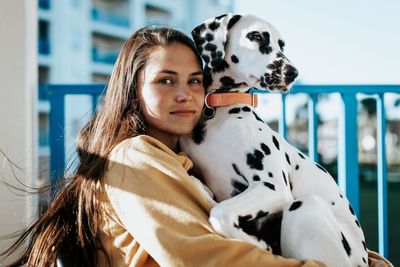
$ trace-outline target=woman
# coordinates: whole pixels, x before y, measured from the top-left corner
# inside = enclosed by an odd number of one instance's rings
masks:
[[[300,261],[273,255],[245,242],[227,239],[217,234],[208,223],[210,205],[200,192],[188,173],[193,164],[183,153],[179,153],[178,137],[190,133],[201,115],[204,97],[203,78],[200,59],[190,38],[175,30],[164,28],[143,28],[134,33],[123,46],[110,79],[102,108],[80,133],[78,140],[80,164],[75,175],[69,177],[45,213],[20,238],[4,255],[13,253],[28,240],[27,250],[10,266],[19,266],[26,262],[30,266],[54,266],[58,260],[73,266],[278,266],[325,266],[313,260]]]

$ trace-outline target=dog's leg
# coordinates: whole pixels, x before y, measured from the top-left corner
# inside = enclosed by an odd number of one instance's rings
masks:
[[[324,262],[327,266],[334,267],[349,267],[353,266],[350,260],[351,251],[346,236],[347,231],[340,226],[328,205],[319,195],[309,195],[304,197],[299,198],[288,207],[284,209],[283,214],[281,227],[281,243],[282,255],[286,257],[301,259],[315,259]]]
[[[249,233],[256,235],[258,230],[256,225],[254,224],[255,229],[246,229],[246,233],[244,230],[245,226],[242,224],[247,223],[249,219],[256,219],[262,216],[264,217],[282,210],[284,206],[293,201],[291,195],[283,192],[278,192],[260,182],[254,184],[242,193],[232,198],[223,201],[217,204],[211,211],[209,220],[214,229],[219,233],[229,238],[240,239],[251,243],[262,248],[270,251],[272,250],[269,244],[259,238],[246,234]]]

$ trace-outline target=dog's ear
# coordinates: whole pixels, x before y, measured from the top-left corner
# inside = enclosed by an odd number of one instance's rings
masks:
[[[224,60],[225,54],[225,50],[226,44],[228,40],[228,35],[229,31],[232,27],[241,17],[240,15],[234,15],[229,13],[214,18],[208,19],[198,26],[193,29],[192,34],[195,43],[198,51],[208,67],[216,72],[223,70],[230,65]]]

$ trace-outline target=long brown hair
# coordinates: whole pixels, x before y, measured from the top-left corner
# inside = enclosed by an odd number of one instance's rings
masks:
[[[145,123],[142,119],[137,94],[137,80],[139,71],[144,68],[151,53],[156,47],[165,47],[175,43],[181,43],[191,48],[196,55],[201,66],[201,60],[191,39],[186,35],[179,31],[168,28],[145,27],[135,32],[125,43],[120,52],[109,81],[103,101],[102,107],[79,133],[77,144],[79,163],[77,170],[72,176],[60,180],[58,187],[58,192],[46,211],[21,235],[13,245],[4,252],[0,256],[9,256],[28,243],[22,255],[9,266],[20,266],[27,263],[28,266],[54,266],[58,258],[65,254],[72,256],[76,259],[75,264],[79,262],[79,266],[95,266],[99,249],[101,249],[98,238],[98,227],[101,220],[100,204],[98,200],[103,191],[102,180],[109,155],[113,148],[120,142],[128,138],[145,133]]]

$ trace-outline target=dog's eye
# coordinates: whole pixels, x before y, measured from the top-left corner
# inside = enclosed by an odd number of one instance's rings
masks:
[[[254,31],[250,32],[245,36],[251,41],[260,41],[262,40],[262,36],[260,32]]]

